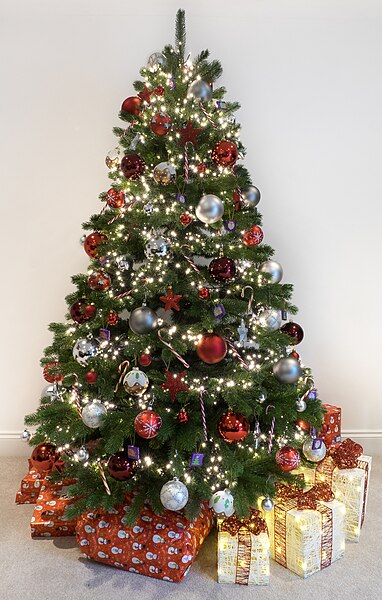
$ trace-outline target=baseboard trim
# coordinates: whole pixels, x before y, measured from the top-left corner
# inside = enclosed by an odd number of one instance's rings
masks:
[[[340,433],[342,433],[342,438],[348,437],[355,438],[363,438],[378,439],[382,439],[382,430],[356,430],[351,429],[347,430],[344,430]]]

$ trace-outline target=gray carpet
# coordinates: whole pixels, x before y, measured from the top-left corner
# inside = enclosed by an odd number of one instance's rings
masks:
[[[14,505],[14,497],[20,481],[26,470],[26,460],[19,458],[2,458],[0,471],[1,485],[0,574],[1,579],[0,598],[6,600],[74,600],[155,599],[184,600],[213,598],[215,593],[222,600],[228,600],[254,597],[266,600],[359,600],[374,600],[382,598],[381,541],[382,520],[381,507],[382,485],[382,460],[374,459],[367,517],[359,544],[347,544],[345,557],[326,569],[305,580],[273,562],[271,564],[271,582],[268,587],[223,585],[216,582],[216,571],[215,532],[211,534],[202,547],[201,551],[188,576],[179,584],[165,582],[111,568],[82,558],[73,538],[63,538],[34,540],[30,538],[29,521],[33,511],[33,505]]]

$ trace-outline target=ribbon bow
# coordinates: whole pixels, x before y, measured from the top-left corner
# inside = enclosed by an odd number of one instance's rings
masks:
[[[221,531],[226,531],[232,536],[236,536],[240,529],[245,529],[252,534],[256,536],[263,532],[267,533],[267,526],[265,520],[261,517],[261,513],[259,510],[251,509],[250,516],[247,518],[239,518],[235,515],[228,518],[224,519],[220,526]]]
[[[337,448],[333,448],[330,452],[330,456],[334,462],[336,467],[340,469],[347,469],[356,468],[358,459],[363,453],[363,447],[355,442],[349,438],[346,438]]]
[[[303,510],[308,509],[313,510],[317,510],[317,503],[320,501],[329,502],[333,500],[335,496],[329,484],[325,483],[317,483],[312,488],[305,492],[300,488],[296,486],[289,486],[282,484],[278,484],[277,498],[283,500],[295,500],[297,504],[297,510]]]

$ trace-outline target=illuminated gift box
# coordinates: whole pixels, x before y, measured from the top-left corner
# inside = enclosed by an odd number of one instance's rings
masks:
[[[341,441],[341,408],[330,404],[323,404],[322,406],[326,411],[324,418],[322,429],[318,437],[324,440],[327,447],[333,446]]]
[[[280,564],[300,576],[305,578],[325,568],[343,556],[345,551],[345,515],[346,509],[343,503],[333,498],[333,494],[327,484],[318,484],[305,493],[292,486],[279,485],[279,496],[275,499],[274,510],[263,513],[268,526],[271,556]]]
[[[45,537],[75,536],[76,519],[72,519],[68,520],[65,516],[66,509],[73,503],[73,499],[66,497],[66,488],[62,485],[51,486],[42,484],[41,488],[41,492],[38,497],[31,521],[31,532],[32,538]]]
[[[217,553],[218,571],[218,583],[234,583],[244,585],[252,584],[259,585],[269,585],[270,559],[270,547],[267,526],[259,511],[252,511],[248,519],[240,519],[235,516],[218,520],[218,549]]]

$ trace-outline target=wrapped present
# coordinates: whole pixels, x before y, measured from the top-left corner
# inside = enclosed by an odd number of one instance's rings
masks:
[[[23,478],[20,485],[20,489],[16,492],[16,496],[15,500],[16,504],[35,504],[40,493],[41,484],[44,480],[44,476],[35,469],[33,467],[30,458],[28,461],[29,467],[29,471]]]
[[[324,460],[316,466],[316,481],[328,483],[332,488],[336,498],[346,505],[346,540],[359,542],[361,529],[366,514],[369,483],[372,461],[372,457],[363,454],[362,446],[347,438],[337,447],[330,450]]]
[[[42,484],[40,491],[31,521],[31,532],[32,538],[47,537],[70,536],[75,535],[76,519],[68,520],[65,516],[65,512],[68,507],[74,500],[66,496],[66,487],[62,484],[57,484],[54,486]]]
[[[343,503],[335,499],[333,493],[327,484],[315,484],[307,493],[293,486],[280,485],[277,497],[272,511],[264,513],[269,532],[271,556],[280,564],[304,578],[309,576],[316,572],[325,568],[343,556],[345,551],[345,515],[346,509]]]
[[[156,515],[147,503],[143,508],[133,526],[125,524],[125,518],[132,496],[127,496],[125,504],[108,511],[104,510],[96,512],[85,513],[78,519],[77,530],[77,539],[81,552],[88,558],[128,571],[168,581],[178,582],[186,575],[202,544],[212,528],[212,514],[207,504],[203,503],[200,512],[195,521],[189,522],[182,511],[166,511],[161,515]]]
[[[341,408],[333,405],[327,404],[322,404],[323,407],[326,411],[323,424],[322,429],[318,437],[322,439],[325,443],[327,447],[333,446],[341,441]]]
[[[261,516],[260,511],[252,510],[249,519],[240,519],[234,515],[228,518],[218,520],[218,551],[217,555],[218,569],[218,583],[234,583],[244,585],[253,584],[266,586],[269,582],[269,564],[270,556],[268,532],[266,522]]]

